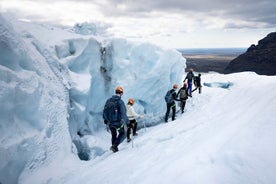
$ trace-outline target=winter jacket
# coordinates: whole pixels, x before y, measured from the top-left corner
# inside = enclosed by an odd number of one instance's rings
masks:
[[[121,117],[121,121],[117,122],[110,122],[111,125],[116,127],[120,127],[123,123],[129,124],[129,120],[127,116],[126,107],[123,101],[122,99],[121,101],[121,97],[117,95],[113,95],[111,98],[114,100],[118,101],[119,110]]]
[[[194,80],[194,76],[193,72],[189,71],[186,76],[184,80],[184,82],[187,78],[188,82],[192,82],[193,78]]]
[[[133,106],[129,104],[127,104],[127,116],[129,120],[134,120],[136,118],[141,117],[141,115],[137,114],[135,111]]]
[[[182,89],[183,90],[184,90],[186,94],[186,97],[184,98],[185,99],[181,98],[181,95],[180,98],[180,100],[184,101],[183,100],[187,100],[189,95],[188,92],[188,91],[187,87],[183,87],[181,88],[180,88],[177,94],[177,96],[181,94],[180,93]]]
[[[170,91],[172,95],[173,100],[180,101],[181,100],[177,99],[177,95],[175,89],[171,89]],[[173,102],[174,102],[175,101],[173,101]]]

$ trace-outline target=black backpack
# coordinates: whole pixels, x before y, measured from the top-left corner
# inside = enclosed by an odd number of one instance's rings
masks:
[[[194,78],[194,84],[197,88],[199,85],[199,78],[200,77],[196,76]]]
[[[119,100],[116,100],[112,98],[111,98],[107,100],[104,107],[103,114],[103,118],[109,122],[109,123],[113,122],[117,122],[121,120],[121,116],[119,104]]]

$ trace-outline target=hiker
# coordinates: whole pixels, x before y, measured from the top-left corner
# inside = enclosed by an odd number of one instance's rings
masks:
[[[175,119],[176,108],[175,99],[176,101],[180,101],[181,100],[177,99],[177,96],[175,91],[178,89],[178,85],[176,84],[174,84],[172,89],[168,91],[165,97],[165,99],[167,106],[167,110],[165,116],[165,122],[168,122],[168,118],[170,113],[170,109],[172,108],[172,121],[176,120]]]
[[[201,93],[202,86],[201,83],[201,75],[199,72],[198,76],[195,76],[194,79],[194,84],[196,88],[192,91],[194,91],[198,89],[200,95]]]
[[[139,114],[135,112],[135,110],[133,106],[135,101],[134,100],[133,98],[129,98],[127,106],[127,116],[129,120],[130,123],[128,124],[127,129],[127,142],[130,142],[131,141],[130,137],[131,131],[132,129],[132,134],[133,136],[137,136],[138,134],[136,133],[137,127],[137,122],[135,118],[143,118],[143,115],[139,115]]]
[[[188,96],[192,97],[192,96],[188,94],[188,91],[187,84],[186,82],[183,83],[183,87],[180,88],[177,94],[177,98],[179,94],[180,102],[180,107],[181,113],[184,113],[184,109],[185,107],[186,101],[188,98]]]
[[[125,129],[125,124],[129,124],[129,121],[127,117],[126,111],[126,107],[124,103],[121,99],[121,97],[123,94],[123,88],[119,86],[115,88],[115,95],[114,95],[106,101],[103,114],[104,121],[106,122],[109,127],[111,134],[112,138],[111,139],[112,146],[110,148],[111,151],[116,152],[120,150],[118,150],[118,146],[125,138],[125,132],[124,127]],[[118,131],[118,135],[117,137],[117,133]]]
[[[192,83],[194,79],[193,69],[191,68],[190,67],[189,71],[186,76],[183,82],[185,82],[187,79],[188,85],[188,94],[191,95],[192,95]]]

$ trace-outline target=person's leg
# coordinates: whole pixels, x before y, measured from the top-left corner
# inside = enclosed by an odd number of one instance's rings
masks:
[[[109,126],[111,134],[112,138],[111,136],[111,141],[112,145],[115,145],[116,144],[117,132],[115,127],[111,126]]]
[[[168,122],[168,118],[170,113],[171,104],[168,104],[167,102],[167,109],[165,117],[165,122]]]
[[[137,135],[136,131],[137,129],[137,123],[135,119],[134,118],[133,129],[133,136]]]
[[[192,93],[192,82],[188,81],[188,92],[190,96]]]
[[[186,101],[182,100],[181,101],[181,112],[184,113],[184,102]]]
[[[185,106],[186,102],[186,100],[184,100],[182,106],[182,113],[184,113]]]
[[[176,108],[175,102],[172,106],[172,120],[173,122],[175,120]]]
[[[127,139],[130,139],[130,135],[132,126],[131,121],[127,126]]]
[[[124,127],[123,127],[118,130],[119,134],[117,140],[116,139],[117,146],[122,142],[123,142],[126,136],[125,134]]]

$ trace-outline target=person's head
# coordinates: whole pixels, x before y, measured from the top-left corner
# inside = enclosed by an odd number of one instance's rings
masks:
[[[193,68],[190,68],[189,71],[192,72],[194,71]]]
[[[135,101],[134,100],[133,98],[129,98],[128,103],[128,104],[133,105]]]
[[[198,76],[200,77],[201,75],[199,72]]]
[[[187,83],[185,81],[183,84],[183,87],[187,87]]]
[[[115,94],[120,95],[120,97],[123,93],[123,88],[121,86],[117,86],[115,89]]]
[[[173,89],[176,89],[174,90],[178,89],[178,85],[176,84],[174,84],[173,87]]]

